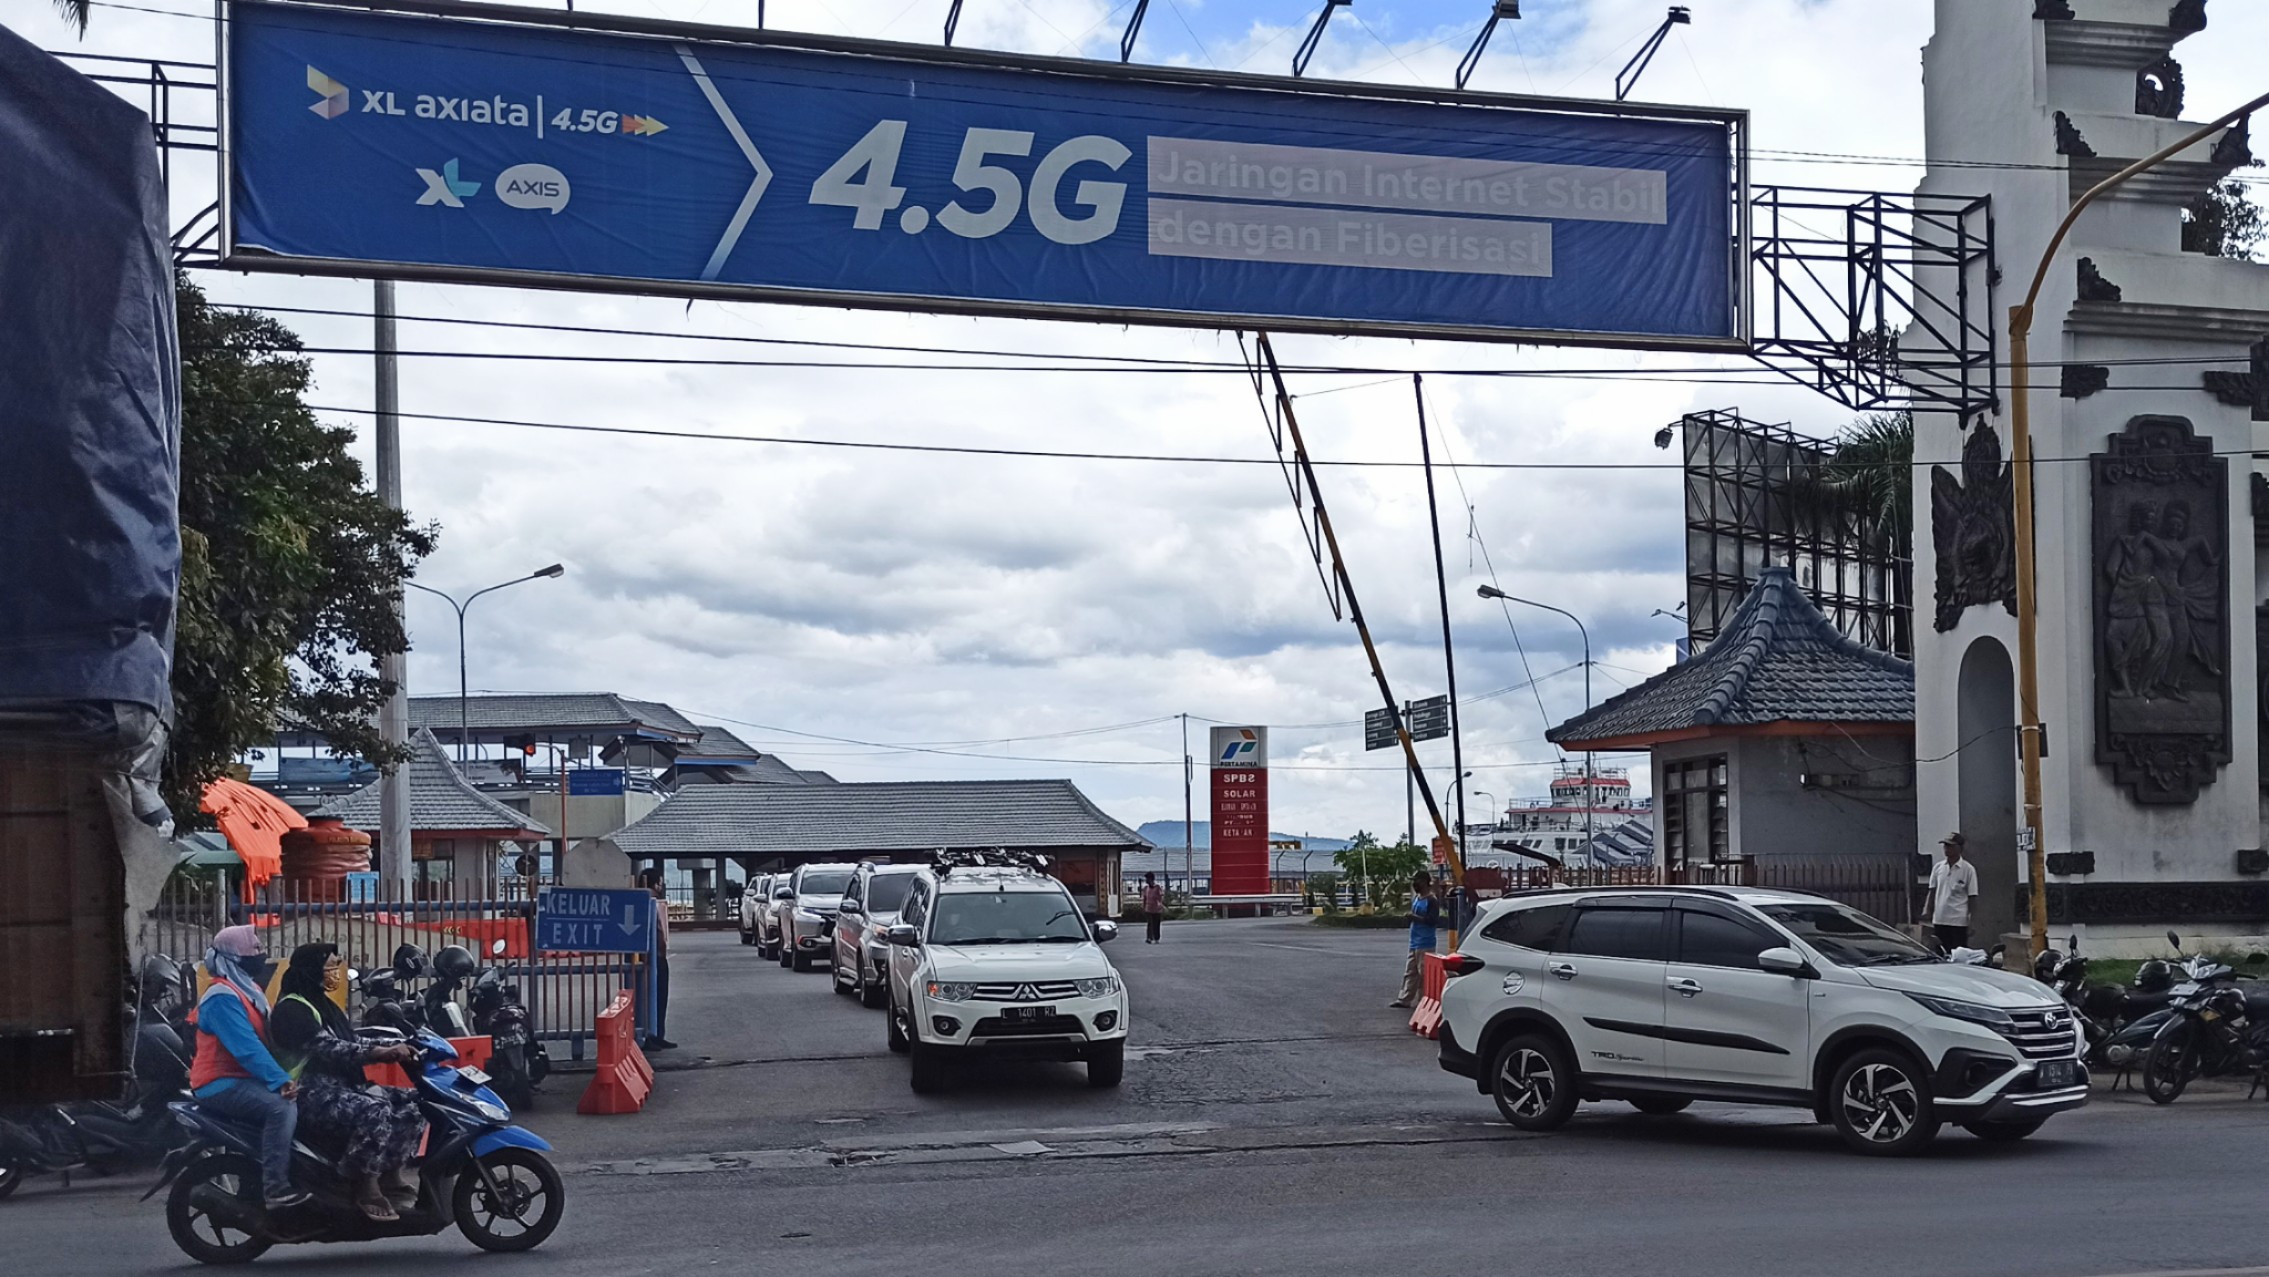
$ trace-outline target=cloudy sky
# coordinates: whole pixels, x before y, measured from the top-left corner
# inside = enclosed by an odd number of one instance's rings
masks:
[[[1068,775],[1125,821],[1181,816],[1180,713],[1200,749],[1207,720],[1274,726],[1274,828],[1332,834],[1402,828],[1404,787],[1391,753],[1364,754],[1357,719],[1376,697],[1353,628],[1333,620],[1274,465],[970,456],[609,435],[413,419],[403,422],[406,504],[443,532],[419,579],[457,593],[563,561],[567,575],[485,598],[471,614],[471,681],[476,690],[610,690],[663,701],[842,779]],[[1482,603],[1473,588],[1487,580],[1580,614],[1592,630],[1600,698],[1666,666],[1683,582],[1677,475],[1651,437],[1686,411],[1727,407],[1827,435],[1850,414],[1730,359],[1290,335],[1277,344],[1286,361],[1383,370],[1296,377],[1300,415],[1319,458],[1409,463],[1418,452],[1409,369],[1426,370],[1439,476],[1470,785],[1501,800],[1541,793],[1556,756],[1542,730],[1584,704],[1575,628],[1554,614]],[[1274,454],[1247,381],[1230,373],[891,371],[422,357],[403,361],[405,412],[686,433],[1269,460]],[[1923,0],[1693,0],[1694,22],[1669,37],[1637,97],[1752,110],[1758,183],[1911,190],[1921,149],[1919,54],[1932,20]],[[409,284],[400,289],[404,350],[746,361],[829,358],[981,365],[985,360],[827,352],[728,339],[771,338],[1235,362],[1231,335]],[[1327,468],[1322,482],[1399,696],[1442,691],[1440,637],[1422,475],[1410,467]],[[1528,0],[1524,20],[1501,27],[1473,87],[1583,97],[1610,97],[1614,73],[1662,19],[1657,0]],[[1488,5],[1480,0],[1359,0],[1333,23],[1309,74],[1362,81],[1447,83]],[[1181,66],[1283,73],[1316,0],[1166,0],[1152,5],[1137,57]],[[40,0],[0,0],[0,22],[49,49],[211,61],[211,8],[194,0],[100,1],[82,41]],[[964,0],[959,45],[1112,58],[1131,0]],[[2212,33],[2183,47],[2194,117],[2255,92],[2269,15],[2217,3]],[[937,40],[949,0],[771,0],[771,25],[920,42]],[[205,273],[200,280],[220,301],[362,315],[367,283]],[[455,623],[439,600],[410,596],[415,692],[455,691]],[[314,402],[365,432],[372,390],[368,356],[318,354]],[[585,0],[580,8],[723,23],[755,21],[752,0]],[[368,319],[281,313],[315,348],[368,349]],[[175,204],[184,217],[212,199],[210,167],[177,165]],[[590,327],[594,334],[406,322],[440,317]],[[1653,377],[1459,376],[1481,370],[1653,372]],[[1447,742],[1425,748],[1438,779],[1450,777]],[[1585,462],[1619,470],[1483,468]]]

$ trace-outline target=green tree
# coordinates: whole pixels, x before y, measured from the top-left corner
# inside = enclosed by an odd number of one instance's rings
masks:
[[[2269,222],[2265,222],[2263,210],[2249,199],[2241,182],[2224,181],[2208,189],[2183,212],[2182,251],[2251,261],[2256,248],[2269,232]]]
[[[166,797],[178,821],[196,821],[200,791],[245,751],[271,742],[279,724],[289,720],[324,735],[334,751],[390,768],[408,756],[377,735],[372,716],[395,688],[376,673],[379,659],[409,648],[397,611],[403,582],[435,544],[435,529],[418,527],[379,500],[350,451],[352,431],[321,424],[304,402],[311,374],[298,337],[269,317],[213,307],[194,284],[176,281],[184,396],[180,510],[183,562],[173,683],[176,715],[165,774]]]
[[[87,28],[92,0],[55,0],[56,7],[65,19],[75,25],[79,33],[83,36]]]
[[[1334,864],[1352,880],[1360,884],[1364,901],[1377,906],[1389,905],[1407,896],[1410,882],[1415,873],[1428,866],[1428,850],[1403,841],[1391,847],[1383,846],[1370,833],[1359,831],[1347,849],[1334,853]]]
[[[1790,490],[1792,499],[1817,517],[1840,521],[1874,547],[1907,561],[1912,555],[1912,493],[1913,419],[1910,411],[1874,412],[1859,417],[1836,436],[1828,460],[1797,478]]]

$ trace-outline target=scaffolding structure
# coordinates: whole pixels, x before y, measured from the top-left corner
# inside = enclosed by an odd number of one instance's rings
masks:
[[[1790,567],[1800,587],[1842,634],[1862,644],[1912,660],[1912,556],[1868,527],[1861,514],[1822,496],[1815,482],[1833,453],[1829,444],[1797,434],[1790,426],[1755,423],[1730,409],[1691,413],[1683,418],[1688,632],[1695,652],[1715,638],[1767,566]]]

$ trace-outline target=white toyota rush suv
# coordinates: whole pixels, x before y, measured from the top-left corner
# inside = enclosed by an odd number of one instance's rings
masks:
[[[1024,867],[972,866],[925,870],[916,876],[897,921],[885,934],[889,949],[887,1043],[891,1051],[910,1054],[912,1090],[926,1095],[940,1089],[951,1063],[1008,1057],[1085,1062],[1090,1085],[1114,1088],[1122,1079],[1129,1007],[1124,986],[1099,945],[1117,934],[1109,921],[1090,922],[1059,880]]]
[[[1809,1108],[1860,1153],[1895,1155],[1917,1152],[1948,1121],[1990,1141],[2023,1139],[2053,1115],[2085,1104],[2089,1081],[2071,1013],[2050,988],[2021,974],[1945,961],[1887,925],[1845,905],[1811,895],[1737,888],[1669,887],[1539,892],[1489,904],[1449,959],[1439,1051],[1442,1068],[1473,1079],[1516,1128],[1543,1132],[1566,1123],[1580,1100],[1623,1100],[1650,1114],[1673,1114],[1698,1099]]]

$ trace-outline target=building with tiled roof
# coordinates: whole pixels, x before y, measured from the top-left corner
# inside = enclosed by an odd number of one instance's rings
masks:
[[[408,781],[414,880],[423,885],[492,883],[497,873],[500,843],[532,843],[551,836],[549,827],[476,788],[453,762],[431,729],[420,729],[412,738],[413,757],[404,767]],[[349,827],[369,833],[375,841],[382,836],[380,784],[375,781],[318,809],[314,816],[334,818]]]
[[[1553,728],[1547,737],[1571,753],[1647,749],[1653,778],[1655,841],[1668,867],[1772,857],[1846,858],[1907,856],[1915,849],[1914,672],[1911,663],[1845,638],[1802,592],[1789,568],[1773,566],[1762,571],[1756,584],[1705,651]]]

